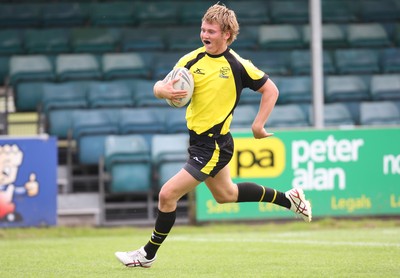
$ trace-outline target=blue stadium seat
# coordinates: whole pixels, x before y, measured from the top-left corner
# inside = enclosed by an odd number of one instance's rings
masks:
[[[143,80],[137,79],[137,81],[136,79],[132,88],[132,93],[134,101],[134,105],[138,107],[167,107],[168,105],[164,99],[159,99],[154,96],[153,89],[155,82],[154,80]]]
[[[376,101],[379,100],[400,100],[400,74],[385,74],[383,75],[373,75],[371,78],[370,92],[372,99]]]
[[[162,28],[147,26],[143,26],[139,28],[128,28],[122,29],[121,34],[121,50],[125,52],[134,51],[147,51],[166,50],[166,40],[167,32],[166,28]]]
[[[55,65],[56,63],[56,72],[58,80],[62,81],[75,80],[92,80],[101,79],[102,75],[100,66],[98,61],[93,54],[59,54],[56,58]]]
[[[0,54],[10,55],[13,54],[20,54],[24,52],[23,41],[22,35],[20,30],[16,29],[3,29],[5,30],[0,30]]]
[[[328,127],[337,127],[342,128],[347,127],[351,127],[355,126],[356,123],[348,107],[345,103],[329,103],[324,105],[324,125]],[[311,110],[312,108],[310,105],[310,109],[309,114],[310,122],[313,123],[313,114]]]
[[[129,108],[131,109],[126,108],[120,110],[119,130],[121,134],[144,134],[165,133],[164,120],[165,110],[158,108]]]
[[[390,101],[375,101],[373,102],[364,102],[360,103],[360,121],[361,125],[374,125],[372,126],[380,125],[378,126],[387,125],[400,125],[400,113],[399,108],[394,102]]]
[[[177,26],[168,28],[168,36],[166,37],[166,41],[167,47],[169,51],[179,51],[184,52],[190,51],[196,49],[202,45],[200,38],[200,31],[198,26],[192,26],[176,27]]]
[[[92,53],[96,52],[101,53],[108,52],[112,52],[116,51],[117,46],[119,38],[119,33],[111,30],[107,28],[97,27],[76,27],[71,30],[71,47],[74,52],[81,52],[79,53],[87,52]]]
[[[310,126],[309,120],[305,111],[300,105],[296,104],[288,104],[286,105],[277,105],[272,112],[266,124],[268,128],[274,127],[275,128],[286,128],[301,127],[305,127]]]
[[[36,3],[26,3],[22,4],[18,3],[2,3],[0,11],[0,27],[29,27],[38,26],[41,22],[41,10],[40,6]]]
[[[249,105],[238,105],[235,110],[234,112],[233,119],[231,125],[231,129],[244,129],[251,130],[251,127],[254,120],[258,112],[254,105],[253,105],[247,104]]]
[[[291,70],[294,75],[309,75],[311,72],[311,54],[310,50],[293,50],[290,54],[290,66]],[[336,71],[334,63],[332,57],[331,53],[328,51],[323,51],[323,70],[325,74],[334,74]]]
[[[323,46],[325,49],[328,48],[334,48],[343,47],[347,46],[346,34],[344,28],[342,27],[338,24],[325,24],[323,25],[322,26],[322,34]],[[305,25],[302,29],[302,34],[303,42],[305,45],[309,45],[311,40],[311,29],[309,25]]]
[[[201,23],[202,18],[205,13],[209,7],[215,4],[215,2],[211,1],[187,1],[182,4],[181,7],[179,14],[180,16],[179,20],[182,25],[195,25],[199,26]]]
[[[179,2],[170,1],[166,2],[156,1],[154,2],[147,2],[146,5],[142,5],[138,8],[137,13],[137,17],[140,25],[159,25],[164,26],[173,25],[177,25],[178,21],[178,12]]]
[[[53,66],[49,58],[45,55],[15,55],[10,58],[10,80],[11,84],[16,84],[23,81],[55,81],[55,75],[53,70]]]
[[[131,91],[124,83],[108,82],[91,82],[88,87],[87,96],[88,103],[89,107],[94,108],[109,107],[132,107],[134,104]]]
[[[158,189],[182,168],[186,161],[188,156],[187,149],[189,146],[189,137],[187,133],[179,133],[177,134],[157,134],[152,137],[152,146],[151,150],[152,160],[153,165],[156,172],[156,182]]]
[[[388,35],[382,24],[378,23],[365,23],[357,24],[353,23],[347,25],[347,40],[350,47],[386,47],[392,44]]]
[[[383,2],[379,2],[372,0],[365,0],[360,2],[360,19],[365,22],[372,22],[395,21],[400,19],[400,15],[399,10],[396,6],[395,1],[387,0]]]
[[[250,60],[261,70],[270,75],[288,75],[290,72],[290,50],[269,50],[251,51],[247,50],[245,51],[238,51],[242,58]]]
[[[303,23],[308,22],[309,14],[308,1],[304,0],[272,0],[270,3],[270,15],[272,22],[277,23]]]
[[[311,101],[312,90],[311,83],[311,78],[308,76],[290,76],[284,77],[279,78],[277,86],[278,86],[280,94],[279,95],[278,101],[280,104],[287,103],[310,103]]]
[[[46,82],[20,82],[14,86],[14,104],[17,112],[27,112],[38,111],[42,101],[43,91],[43,87]]]
[[[24,45],[28,53],[65,53],[71,51],[70,46],[70,34],[68,29],[64,28],[44,28],[40,29],[29,29],[25,31],[24,36]]]
[[[368,86],[369,82],[360,76],[346,75],[341,76],[330,76],[326,77],[325,81],[325,101],[329,103],[330,102],[337,102],[344,101],[342,102],[355,101],[361,101],[370,99],[369,90]]]
[[[239,105],[245,105],[249,104],[252,105],[256,105],[260,103],[261,98],[261,94],[258,92],[256,92],[248,88],[244,88],[242,91],[239,103]],[[272,81],[275,81],[275,77],[274,80]]]
[[[379,55],[379,51],[372,49],[337,49],[334,54],[335,57],[336,67],[339,74],[355,74],[376,73],[380,72]]]
[[[136,53],[130,52],[132,53],[107,53],[102,55],[102,61],[101,59],[103,75],[105,79],[140,78],[147,78],[150,76],[150,72],[148,66],[149,63],[147,63],[142,53]]]
[[[235,11],[238,21],[241,26],[248,25],[253,25],[266,24],[270,22],[269,11],[269,7],[267,2],[254,0],[246,1],[241,0],[237,1],[231,1],[228,6],[231,9]]]
[[[45,26],[83,26],[87,19],[87,15],[85,11],[82,7],[80,3],[76,2],[68,3],[66,2],[62,3],[55,2],[51,3],[47,3],[43,4],[42,9],[42,24]]]
[[[261,25],[259,28],[259,38],[258,42],[260,48],[265,49],[278,49],[287,48],[285,49],[302,48],[304,45],[299,31],[294,25],[286,24],[282,24],[280,25]]]
[[[60,109],[74,109],[85,108],[88,106],[86,96],[86,91],[84,87],[79,84],[72,82],[66,82],[64,83],[47,83],[43,84],[43,92],[41,104],[42,106],[41,108],[43,112],[47,114],[49,110]]]
[[[165,108],[164,111],[164,115],[163,120],[165,128],[165,133],[183,133],[188,131],[185,117],[186,115],[186,107],[181,107],[183,108],[172,108],[174,109],[169,108]]]
[[[105,168],[107,172],[111,174],[111,183],[107,190],[111,193],[147,193],[152,191],[152,168],[150,147],[142,135],[112,135],[106,137],[104,150]]]
[[[118,125],[119,121],[119,109],[90,109],[86,110],[72,111],[72,138],[76,140],[78,159],[79,163],[83,165],[94,165],[98,164],[100,157],[104,155],[104,144],[105,138],[109,135],[119,133]]]
[[[382,68],[383,72],[388,73],[396,73],[394,72],[400,73],[400,48],[386,48],[382,50],[381,62],[382,60]]]
[[[95,2],[91,5],[91,9],[89,13],[91,24],[99,26],[116,26],[133,25],[138,23],[138,20],[136,16],[136,11],[138,7],[138,3],[129,1],[114,1],[110,2]]]
[[[322,16],[322,22],[330,22],[345,23],[354,22],[358,20],[357,16],[356,11],[352,2],[345,0],[325,0],[321,2]]]

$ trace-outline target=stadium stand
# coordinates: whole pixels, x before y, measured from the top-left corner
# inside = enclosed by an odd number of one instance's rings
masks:
[[[62,161],[69,169],[73,191],[89,190],[102,192],[104,210],[103,221],[117,217],[113,210],[125,200],[114,195],[123,195],[129,179],[138,175],[126,172],[131,165],[111,162],[114,158],[107,158],[118,146],[107,146],[108,137],[126,147],[130,146],[128,142],[140,134],[147,145],[148,160],[143,168],[143,180],[148,179],[144,171],[149,171],[149,186],[130,193],[141,193],[145,199],[135,199],[129,205],[136,206],[139,200],[144,200],[145,218],[149,219],[153,216],[149,203],[155,201],[151,196],[159,186],[182,162],[183,146],[159,145],[158,141],[184,137],[185,126],[184,117],[185,109],[171,109],[163,99],[155,99],[152,88],[155,81],[164,78],[180,57],[188,51],[202,45],[199,39],[201,17],[213,1],[117,1],[103,0],[59,1],[4,1],[0,6],[0,79],[6,90],[10,90],[14,102],[11,110],[19,113],[31,112],[40,114],[40,129],[57,138],[62,146],[67,142],[68,162]],[[399,125],[400,75],[400,0],[371,1],[322,0],[324,92],[325,96],[324,113],[325,125],[329,127],[384,125]],[[240,24],[240,34],[231,47],[241,56],[254,62],[256,66],[268,73],[280,90],[278,103],[267,124],[272,128],[293,128],[310,127],[313,122],[310,104],[312,100],[310,75],[311,71],[309,9],[307,0],[229,0],[224,4],[236,10]],[[250,128],[252,118],[258,109],[260,94],[244,88],[231,128]],[[154,156],[160,147],[171,147],[170,151],[177,151],[177,156],[170,160],[170,154]],[[74,186],[83,181],[84,187]],[[118,203],[108,203],[114,198]]]

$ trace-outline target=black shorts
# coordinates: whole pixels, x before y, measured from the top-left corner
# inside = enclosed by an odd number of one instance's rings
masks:
[[[213,177],[230,162],[233,155],[234,146],[233,139],[230,133],[224,135],[220,135],[212,137],[209,137],[205,135],[198,135],[194,132],[190,130],[190,145],[188,150],[189,154],[189,158],[186,164],[184,165],[184,169],[188,171],[193,177],[199,181],[203,181],[210,176]]]

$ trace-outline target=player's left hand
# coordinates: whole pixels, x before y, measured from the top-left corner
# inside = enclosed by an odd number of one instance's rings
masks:
[[[253,127],[252,130],[254,138],[257,139],[267,138],[268,137],[273,136],[274,133],[270,133],[265,130],[265,128],[258,129]]]

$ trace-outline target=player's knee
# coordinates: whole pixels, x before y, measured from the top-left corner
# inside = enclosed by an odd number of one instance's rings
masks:
[[[223,194],[221,195],[214,195],[214,197],[217,203],[220,204],[230,203],[235,201],[237,201],[232,198],[234,197],[227,194]]]

